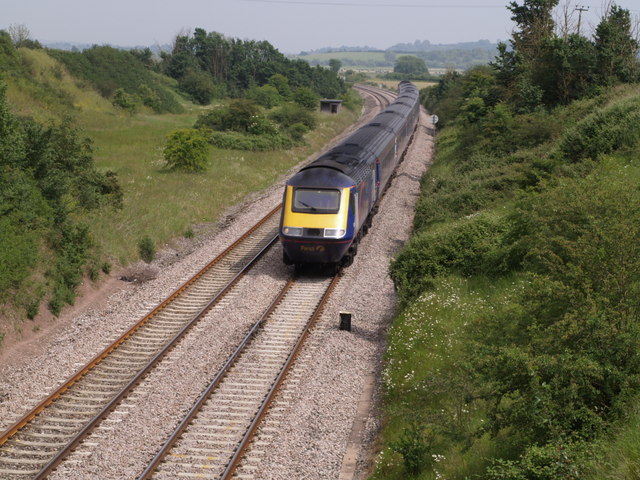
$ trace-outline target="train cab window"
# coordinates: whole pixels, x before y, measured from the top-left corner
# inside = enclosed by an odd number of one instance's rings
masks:
[[[340,205],[340,191],[335,189],[321,189],[299,188],[295,188],[293,196],[293,211],[303,213],[337,213]]]

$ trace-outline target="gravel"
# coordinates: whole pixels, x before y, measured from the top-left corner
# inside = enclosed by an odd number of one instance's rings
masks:
[[[249,453],[256,459],[259,479],[339,478],[357,406],[366,380],[379,371],[387,328],[394,312],[395,294],[388,272],[389,260],[408,237],[412,222],[414,205],[419,193],[419,179],[431,160],[432,141],[425,128],[430,119],[423,113],[414,141],[382,203],[369,234],[364,238],[354,262],[346,271],[297,364],[280,397],[278,413],[268,417],[266,425],[277,425],[280,431],[261,438],[269,444]],[[249,326],[271,301],[288,276],[290,269],[281,263],[281,247],[276,247],[262,259],[259,265],[233,289],[233,299],[214,308],[191,334],[171,352],[168,363],[148,375],[139,388],[49,477],[53,479],[109,479],[134,478],[141,472],[214,372],[221,366]],[[273,187],[231,210],[215,230],[198,236],[196,240],[174,248],[166,248],[153,265],[137,264],[128,273],[131,278],[146,278],[144,282],[125,283],[99,308],[88,308],[69,322],[67,328],[49,332],[39,354],[32,356],[4,357],[0,370],[0,431],[7,428],[45,396],[160,302],[280,201],[284,178]],[[364,438],[359,439],[358,478],[366,473],[378,427],[374,408],[378,401],[376,393],[367,419]],[[352,332],[338,331],[338,315],[343,309],[353,312]]]

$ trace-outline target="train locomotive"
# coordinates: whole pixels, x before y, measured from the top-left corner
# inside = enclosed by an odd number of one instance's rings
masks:
[[[381,196],[387,186],[416,127],[419,114],[419,92],[411,82],[403,81],[399,83],[399,95],[385,110],[342,142],[329,150],[303,168],[288,180],[285,188],[279,235],[283,248],[284,264],[301,266],[311,264],[337,265],[346,266],[351,264],[361,237],[367,232]]]

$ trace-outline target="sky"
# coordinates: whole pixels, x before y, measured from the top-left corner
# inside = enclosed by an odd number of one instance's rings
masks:
[[[0,30],[13,25],[27,26],[32,38],[43,43],[62,42],[130,47],[172,44],[177,34],[190,33],[195,28],[218,32],[228,37],[250,40],[266,40],[284,53],[297,53],[326,47],[365,46],[385,49],[395,44],[427,40],[434,44],[443,44],[463,42],[508,40],[513,27],[506,5],[507,0],[172,0],[0,0]],[[603,5],[600,0],[570,3],[570,9],[577,20],[576,6],[583,7],[582,29],[598,24]],[[634,15],[640,14],[640,0],[620,0],[619,5],[632,11]]]

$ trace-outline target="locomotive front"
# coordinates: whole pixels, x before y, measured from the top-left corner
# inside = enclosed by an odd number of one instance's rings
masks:
[[[306,263],[327,264],[338,263],[344,256],[353,240],[356,222],[354,204],[355,189],[352,179],[337,170],[323,167],[308,167],[295,175],[288,181],[285,190],[279,236],[283,247],[283,259],[286,264],[299,264]]]

